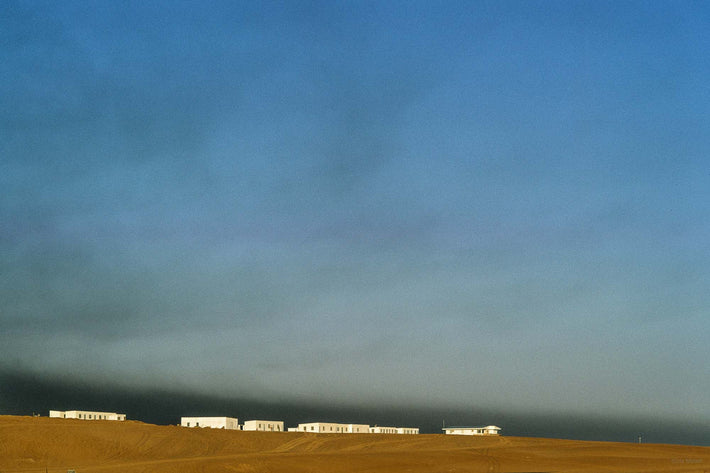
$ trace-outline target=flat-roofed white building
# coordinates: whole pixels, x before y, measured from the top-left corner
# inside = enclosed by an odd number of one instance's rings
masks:
[[[120,414],[112,412],[93,411],[73,410],[67,411],[49,410],[49,417],[54,418],[76,419],[87,420],[101,420],[124,421],[126,420],[126,414]]]
[[[443,429],[447,435],[499,435],[499,431],[503,429],[494,425],[490,425],[485,427],[472,427],[460,426],[446,427]]]
[[[244,421],[243,428],[244,431],[260,431],[283,432],[284,430],[284,421],[254,420]]]
[[[181,426],[195,428],[193,427],[235,430],[239,430],[238,419],[229,417],[181,417]]]
[[[334,423],[314,422],[312,423],[303,423],[298,425],[297,431],[302,432],[325,433],[369,433],[369,425],[365,424],[350,424]]]
[[[375,434],[419,434],[419,428],[399,427],[374,426],[369,428],[369,432]]]
[[[406,434],[419,434],[419,428],[408,428],[386,427],[375,426],[371,427],[367,424],[350,424],[332,423],[315,422],[299,424],[297,428],[293,429],[290,428],[289,431],[320,433],[359,433]]]
[[[374,426],[369,428],[369,433],[378,434],[397,434],[397,428],[395,427]]]
[[[298,431],[302,432],[323,433],[347,433],[347,424],[334,423],[316,422],[310,423],[303,423],[298,425]]]
[[[415,434],[419,434],[419,428],[399,427],[397,429],[397,434],[406,434],[410,435]]]

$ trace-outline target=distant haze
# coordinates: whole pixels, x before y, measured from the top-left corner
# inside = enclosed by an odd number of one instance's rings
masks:
[[[167,390],[141,390],[36,377],[7,371],[0,373],[0,415],[10,413],[21,415],[39,414],[46,417],[50,409],[67,409],[109,410],[127,414],[129,420],[160,424],[179,424],[181,416],[224,416],[237,417],[240,423],[252,419],[284,420],[286,427],[294,427],[301,423],[319,421],[420,428],[421,434],[443,434],[441,426],[464,425],[484,426],[494,422],[503,427],[501,435],[629,442],[637,442],[640,435],[643,443],[668,443],[709,446],[710,427],[707,423],[691,422],[679,423],[651,416],[641,417],[618,417],[601,414],[586,416],[569,412],[530,413],[516,409],[484,409],[472,406],[466,408],[400,404],[378,405],[358,405],[326,402],[314,403],[287,401],[272,402],[253,398],[232,396],[200,395]]]
[[[287,409],[346,408],[370,413],[397,407],[416,410],[428,429],[436,429],[446,411],[456,412],[451,422],[495,424],[518,434],[604,436],[595,425],[617,418],[615,439],[655,422],[687,432],[673,441],[707,444],[707,432],[693,426],[710,424],[710,112],[709,7],[703,3],[621,2],[213,2],[199,6],[186,2],[9,2],[0,7],[0,373],[0,414],[51,408],[104,408],[96,392],[138,412],[139,400],[161,405],[153,393],[168,393],[187,404],[144,413],[145,419],[166,422],[204,402],[221,408],[236,400],[258,400],[278,414]],[[133,393],[125,405],[110,392]],[[566,431],[564,419],[587,419]],[[531,425],[554,416],[542,431]]]

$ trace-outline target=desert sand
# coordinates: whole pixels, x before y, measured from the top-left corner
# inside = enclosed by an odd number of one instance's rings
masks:
[[[484,437],[425,435],[270,433],[181,428],[177,426],[157,426],[134,421],[87,421],[38,417],[0,416],[0,473],[62,472],[73,469],[78,473],[159,472],[203,473],[216,472],[471,472],[710,472],[710,447],[580,441],[514,437]]]

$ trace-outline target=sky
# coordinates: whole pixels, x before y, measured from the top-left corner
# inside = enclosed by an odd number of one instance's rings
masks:
[[[702,2],[507,1],[321,2],[9,2],[0,5],[0,379],[0,414],[35,411],[63,392],[63,409],[74,409],[65,387],[77,384],[86,400],[95,392],[170,393],[184,399],[252,400],[268,405],[377,410],[384,406],[459,413],[448,424],[501,425],[505,433],[555,436],[555,429],[507,428],[523,418],[629,419],[639,425],[710,425],[710,163],[709,6]],[[681,441],[706,445],[710,436],[706,426]]]

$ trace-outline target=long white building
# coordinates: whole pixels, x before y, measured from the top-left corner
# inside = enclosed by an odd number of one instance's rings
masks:
[[[446,427],[443,429],[447,435],[499,435],[499,431],[503,429],[494,425],[490,425],[485,427],[472,427],[458,426]]]
[[[378,434],[397,434],[397,429],[398,428],[394,427],[375,426],[369,428],[369,433]]]
[[[126,414],[120,414],[112,412],[92,411],[73,410],[67,411],[49,410],[49,418],[81,419],[84,420],[101,420],[126,421]]]
[[[311,423],[303,423],[298,425],[298,431],[302,432],[323,433],[348,433],[348,426],[353,424],[328,423],[322,422],[313,422]]]
[[[397,434],[399,434],[414,435],[419,434],[419,428],[403,427],[398,427],[397,430]]]
[[[397,427],[374,426],[369,428],[369,433],[380,434],[419,434],[419,428]]]
[[[314,422],[312,423],[307,423],[299,424],[295,431],[319,433],[369,433],[369,425],[365,424],[350,424],[334,423]]]
[[[380,426],[371,427],[366,424],[350,424],[334,423],[314,422],[299,424],[296,429],[289,429],[289,431],[293,431],[319,433],[377,433],[400,434],[419,434],[419,428],[378,427]]]
[[[244,421],[243,428],[244,431],[260,431],[283,432],[284,430],[284,421],[254,420]]]
[[[233,430],[239,430],[238,419],[229,417],[181,417],[181,426],[195,428],[195,427],[204,428],[209,428]]]

